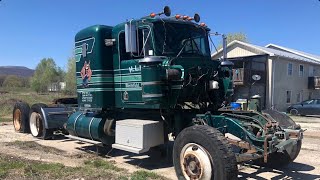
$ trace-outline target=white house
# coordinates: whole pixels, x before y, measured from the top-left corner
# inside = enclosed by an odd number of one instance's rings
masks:
[[[239,82],[235,81],[235,96],[238,98],[248,98],[248,90],[249,88],[249,95],[260,94],[264,99],[265,108],[269,108],[273,107],[284,112],[290,104],[298,103],[304,100],[315,98],[320,98],[320,56],[314,55],[273,44],[270,44],[264,47],[242,42],[235,40],[227,45],[227,57],[235,63],[235,73],[239,79],[239,72],[243,81],[248,81],[248,83]],[[211,55],[213,60],[219,59],[224,56],[221,48],[220,50]],[[262,76],[262,81],[255,83],[249,78],[256,73]]]

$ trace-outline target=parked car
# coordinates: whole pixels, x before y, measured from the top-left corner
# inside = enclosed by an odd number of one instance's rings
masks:
[[[291,114],[292,115],[320,115],[320,99],[312,99],[304,101],[303,102],[292,105],[287,108],[287,112]]]

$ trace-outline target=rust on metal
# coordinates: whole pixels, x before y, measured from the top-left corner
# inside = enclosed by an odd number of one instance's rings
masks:
[[[249,151],[246,153],[253,153],[257,152],[255,148],[250,145],[250,143],[243,141],[234,140],[229,138],[226,138],[230,144],[232,144],[239,147],[243,149],[247,149]]]
[[[268,150],[267,152],[268,148],[268,145],[267,147],[268,141],[268,136],[266,136],[264,142],[264,154],[263,152],[264,156],[264,162],[267,163],[268,155]]]
[[[201,164],[197,157],[196,156],[192,154],[189,154],[185,156],[183,164],[184,165],[186,174],[191,178],[189,179],[199,179],[202,172],[202,169]]]

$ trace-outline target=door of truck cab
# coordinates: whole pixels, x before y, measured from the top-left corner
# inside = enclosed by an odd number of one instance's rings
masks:
[[[142,98],[141,74],[141,66],[138,61],[146,56],[146,52],[149,53],[147,48],[149,43],[144,41],[149,34],[150,37],[150,28],[146,27],[138,27],[137,40],[138,41],[137,46],[138,52],[134,53],[127,53],[125,47],[125,36],[124,31],[119,33],[119,44],[118,48],[120,64],[118,78],[120,85],[121,98],[123,103],[143,103]]]

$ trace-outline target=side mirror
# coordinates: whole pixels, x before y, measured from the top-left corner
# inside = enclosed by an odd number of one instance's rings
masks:
[[[137,32],[136,25],[132,23],[132,21],[125,23],[125,38],[126,52],[129,53],[127,52],[136,53],[137,51]]]

